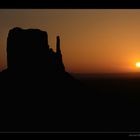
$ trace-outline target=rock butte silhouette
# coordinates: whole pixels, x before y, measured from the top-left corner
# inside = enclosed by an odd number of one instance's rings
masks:
[[[7,39],[7,60],[8,68],[0,73],[0,93],[1,91],[0,98],[0,131],[24,131],[22,132],[29,131],[31,132],[35,131],[40,132],[61,131],[89,131],[124,131],[139,130],[140,123],[139,120],[140,116],[138,111],[140,106],[139,99],[139,95],[137,91],[139,88],[140,79],[104,79],[97,78],[81,80],[80,82],[73,78],[70,74],[66,72],[62,59],[62,56],[60,46],[60,37],[57,35],[56,42],[56,52],[54,52],[52,48],[49,48],[47,32],[36,29],[22,29],[17,27],[10,30]]]
[[[7,69],[0,73],[1,85],[1,91],[5,91],[1,96],[1,119],[3,122],[1,125],[0,130],[25,130],[58,130],[62,125],[71,124],[70,116],[76,113],[77,104],[79,104],[78,99],[81,99],[75,93],[78,86],[79,82],[73,78],[70,74],[65,71],[65,68],[62,60],[62,56],[60,46],[60,38],[58,35],[56,38],[56,52],[54,52],[52,48],[49,47],[48,41],[48,37],[47,32],[36,29],[22,29],[17,27],[10,30],[8,35],[7,42]]]

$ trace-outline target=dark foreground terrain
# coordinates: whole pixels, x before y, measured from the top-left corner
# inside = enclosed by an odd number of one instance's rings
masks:
[[[1,113],[1,131],[48,131],[46,132],[54,131],[61,132],[67,131],[74,132],[72,131],[109,132],[125,132],[140,131],[140,117],[139,113],[140,105],[140,94],[139,90],[140,80],[139,78],[112,78],[114,77],[108,78],[97,78],[88,77],[80,78],[75,76],[79,81],[71,77],[70,76],[70,80],[61,77],[61,82],[54,81],[52,77],[49,80],[49,82],[44,83],[42,79],[36,76],[34,80],[31,77],[26,79],[22,77],[25,80],[19,83],[17,80],[15,86],[15,79],[12,81],[8,81],[11,83],[11,87],[7,88],[3,86],[2,88],[5,92],[5,94],[1,95]],[[35,82],[34,81],[40,81],[40,84]],[[32,79],[30,83],[30,78]]]
[[[89,124],[86,128],[88,130],[94,131],[123,132],[133,132],[140,131],[140,123],[139,119],[140,117],[139,113],[140,105],[140,94],[139,90],[140,86],[140,79],[139,74],[133,73],[134,74],[129,74],[101,75],[76,75],[77,78],[86,86],[87,90],[88,91],[84,94],[87,98],[87,103],[90,107],[87,107],[88,115],[87,119]]]

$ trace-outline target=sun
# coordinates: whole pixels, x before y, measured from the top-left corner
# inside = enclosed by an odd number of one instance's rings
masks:
[[[136,62],[136,67],[140,68],[140,62]]]

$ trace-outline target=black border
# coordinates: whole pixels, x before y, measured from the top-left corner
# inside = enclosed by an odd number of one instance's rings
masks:
[[[1,0],[0,3],[0,9],[138,9],[140,8],[140,4],[139,0]],[[93,136],[97,137],[102,136],[104,137],[109,136],[117,137],[115,136],[123,137],[121,136],[129,137],[129,133],[104,133],[100,132],[102,133],[98,133],[84,134],[77,134],[79,136],[79,135],[83,137],[83,135],[87,137],[87,135],[89,136]],[[76,134],[76,133],[70,133],[66,134],[66,133],[56,134],[54,133],[48,134],[49,133],[43,134],[46,135],[51,135],[52,137],[52,134],[54,135],[61,136],[62,134],[65,136],[65,135],[69,136],[70,135],[75,136]],[[25,133],[20,133],[16,135],[22,135]],[[5,137],[5,134],[8,134],[8,132],[3,134]],[[34,135],[36,134],[32,134],[30,135]],[[16,133],[12,134],[15,135]],[[28,136],[29,134],[29,133],[27,134]],[[24,134],[26,135],[26,133]],[[40,135],[39,133],[38,135]]]
[[[16,9],[35,9],[45,8],[50,9],[80,9],[78,8],[86,9],[90,9],[95,8],[100,9],[112,9],[116,8],[123,9],[136,9],[140,8],[140,1],[138,0],[1,0],[0,3],[0,8],[2,9],[6,9],[8,8],[13,9],[17,8]]]

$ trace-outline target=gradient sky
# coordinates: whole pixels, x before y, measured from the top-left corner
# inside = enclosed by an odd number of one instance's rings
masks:
[[[61,48],[63,55],[63,60],[67,71],[77,73],[104,73],[129,72],[133,72],[140,71],[140,67],[139,69],[135,67],[135,63],[140,60],[140,10],[136,9],[134,10],[124,9],[76,9],[78,10],[66,9],[60,10],[54,9],[36,9],[32,10],[28,9],[1,9],[0,12],[0,69],[6,68],[6,41],[9,29],[17,26],[25,28],[39,28],[48,32],[49,42],[50,47],[55,48],[56,40],[56,36],[60,34],[61,42]]]

